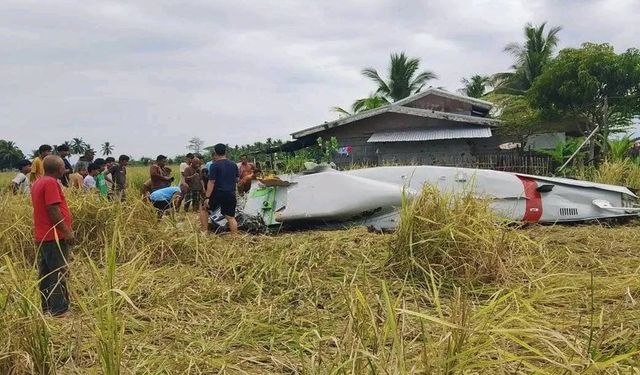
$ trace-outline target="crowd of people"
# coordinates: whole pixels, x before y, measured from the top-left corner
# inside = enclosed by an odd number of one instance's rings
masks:
[[[55,155],[51,146],[43,145],[38,148],[38,154],[32,161],[23,160],[18,163],[19,172],[12,181],[13,194],[30,194],[33,207],[34,237],[39,250],[39,264],[40,288],[43,311],[54,316],[67,316],[69,311],[69,298],[66,285],[67,263],[69,248],[75,240],[72,224],[72,214],[66,202],[65,188],[99,195],[105,199],[120,201],[126,199],[127,183],[127,168],[130,158],[121,154],[117,160],[113,157],[95,158],[92,150],[86,151],[72,167],[68,159],[71,150],[65,145],[57,146]],[[234,233],[239,229],[235,217],[237,201],[237,195],[244,195],[250,190],[252,181],[260,172],[244,154],[238,164],[226,158],[226,145],[216,144],[210,161],[205,162],[201,154],[186,154],[186,161],[180,165],[180,180],[176,185],[165,155],[159,155],[149,169],[149,178],[142,186],[142,198],[154,206],[160,217],[171,210],[178,210],[184,201],[184,211],[198,212],[203,228],[207,230],[210,214],[218,210],[226,218],[229,232]]]
[[[87,150],[79,159],[73,167],[68,159],[70,152],[68,145],[61,145],[56,148],[56,155],[53,155],[53,148],[49,145],[40,145],[37,156],[31,161],[24,159],[17,164],[19,171],[13,180],[12,187],[14,193],[30,193],[31,187],[39,178],[45,175],[44,166],[44,159],[50,155],[59,157],[64,165],[64,172],[58,179],[59,183],[64,187],[90,192],[95,192],[106,198],[113,198],[124,199],[124,192],[126,188],[126,167],[130,159],[127,155],[121,155],[117,161],[112,157],[94,159],[94,154],[93,150]]]

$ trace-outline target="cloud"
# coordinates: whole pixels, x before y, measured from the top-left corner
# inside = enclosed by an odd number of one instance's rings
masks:
[[[576,46],[585,41],[609,41],[622,51],[637,42],[640,7],[637,1],[407,1],[263,1],[140,1],[134,2],[69,0],[50,2],[5,0],[0,5],[0,138],[12,139],[27,152],[42,143],[59,143],[72,137],[82,137],[95,147],[107,140],[116,145],[116,152],[135,156],[184,153],[187,140],[197,135],[209,143],[245,144],[268,137],[287,138],[290,132],[335,118],[328,108],[336,105],[345,106],[373,91],[373,85],[360,76],[360,69],[370,66],[384,72],[390,51],[403,51],[422,59],[423,68],[436,72],[440,78],[432,84],[456,90],[462,77],[478,73],[487,74],[507,69],[512,61],[502,50],[506,43],[520,40],[524,23],[549,21],[549,25],[562,25],[561,46]]]

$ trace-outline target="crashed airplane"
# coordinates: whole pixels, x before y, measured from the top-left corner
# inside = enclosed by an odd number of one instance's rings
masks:
[[[429,184],[444,192],[457,193],[470,192],[481,198],[489,199],[494,210],[499,216],[515,221],[531,223],[550,223],[573,222],[635,216],[640,213],[636,195],[629,188],[563,178],[546,177],[488,170],[432,166],[408,166],[378,167],[347,171],[337,171],[328,167],[317,166],[306,173],[267,180],[255,181],[246,199],[238,208],[238,219],[240,226],[247,230],[260,231],[276,228],[308,228],[353,226],[364,225],[376,230],[392,230],[398,226],[403,193],[410,197],[419,195],[424,185]],[[224,227],[226,222],[219,212],[213,212],[210,218],[213,227]]]

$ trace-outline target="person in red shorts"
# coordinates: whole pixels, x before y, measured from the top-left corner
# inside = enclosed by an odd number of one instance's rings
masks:
[[[31,195],[33,207],[33,216],[35,231],[35,240],[39,248],[39,267],[40,288],[43,311],[54,316],[63,317],[69,314],[69,299],[66,282],[68,266],[69,246],[74,242],[74,234],[72,230],[72,219],[59,179],[65,174],[65,164],[59,156],[50,155],[43,158],[44,176],[36,180],[32,186]]]

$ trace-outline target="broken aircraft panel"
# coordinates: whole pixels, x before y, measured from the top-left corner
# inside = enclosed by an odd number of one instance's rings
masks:
[[[284,226],[301,227],[366,225],[381,231],[395,229],[399,223],[399,211],[404,193],[410,197],[420,194],[424,185],[429,184],[443,192],[454,193],[471,192],[479,197],[490,199],[492,207],[499,216],[516,221],[535,223],[575,222],[638,215],[637,196],[627,188],[623,187],[562,178],[555,178],[479,169],[430,166],[397,166],[369,168],[342,172],[327,168],[314,173],[306,173],[281,177],[281,181],[254,182],[251,190],[238,210],[239,224],[248,223],[266,228]],[[210,217],[214,226],[225,226],[225,220],[215,211]]]

